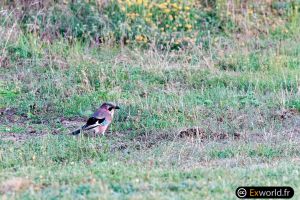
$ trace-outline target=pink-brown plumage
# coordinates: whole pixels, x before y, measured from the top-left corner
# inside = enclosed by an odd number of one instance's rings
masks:
[[[119,109],[119,107],[113,104],[109,103],[103,103],[97,111],[89,118],[87,122],[82,128],[71,133],[74,135],[78,134],[82,131],[81,130],[85,131],[86,130],[93,130],[95,134],[100,134],[104,135],[107,129],[111,123],[113,119],[115,109]]]

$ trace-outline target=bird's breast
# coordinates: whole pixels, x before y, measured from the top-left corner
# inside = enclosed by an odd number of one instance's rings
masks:
[[[95,132],[98,133],[104,134],[108,126],[109,125],[101,126],[101,125],[95,128]]]

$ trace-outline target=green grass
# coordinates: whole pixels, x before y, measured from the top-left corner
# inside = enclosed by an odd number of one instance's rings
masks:
[[[187,199],[201,197],[208,199],[233,199],[236,187],[243,185],[291,185],[296,191],[300,188],[298,174],[299,167],[297,157],[299,153],[299,147],[294,145],[298,152],[293,153],[289,152],[293,147],[285,143],[278,147],[265,144],[254,146],[236,142],[230,142],[224,149],[220,150],[221,145],[214,142],[207,144],[205,149],[197,144],[190,144],[181,140],[169,143],[162,143],[150,149],[144,148],[137,151],[132,141],[126,151],[111,151],[112,146],[117,142],[113,139],[109,140],[103,139],[90,139],[82,138],[78,140],[67,136],[50,136],[40,139],[32,139],[25,141],[20,147],[9,142],[1,143],[2,160],[1,168],[6,170],[1,177],[1,181],[15,177],[22,177],[31,181],[28,189],[17,193],[7,193],[8,198],[13,195],[18,198],[28,198],[33,199],[46,198],[96,198],[100,195],[104,198],[145,198],[149,199],[156,198],[182,198]],[[285,164],[288,160],[289,165]]]
[[[235,188],[242,185],[271,186],[289,185],[295,189],[295,199],[299,198],[300,183],[299,176],[299,98],[299,76],[300,42],[297,34],[284,37],[269,37],[254,39],[248,38],[242,43],[236,39],[223,36],[214,36],[218,39],[208,51],[194,47],[184,52],[157,52],[153,50],[123,49],[103,47],[94,49],[83,43],[77,42],[70,44],[64,39],[56,40],[51,44],[42,41],[32,35],[20,33],[17,40],[4,38],[0,40],[6,60],[1,69],[0,95],[1,121],[0,130],[0,191],[3,198],[32,199],[123,199],[235,199]],[[67,134],[82,124],[87,117],[104,101],[113,101],[121,106],[106,137],[73,137]],[[203,133],[203,138],[188,136],[180,137],[180,131],[187,130],[193,127],[199,127]],[[16,177],[21,177],[22,187],[7,188],[8,182]],[[224,54],[224,44],[228,48]]]

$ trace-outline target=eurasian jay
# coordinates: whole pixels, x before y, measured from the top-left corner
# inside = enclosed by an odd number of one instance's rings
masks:
[[[103,103],[97,111],[87,120],[86,124],[79,129],[77,130],[72,132],[73,135],[77,135],[78,134],[82,131],[91,130],[93,130],[95,134],[100,134],[104,135],[105,132],[112,121],[114,114],[115,109],[120,109],[120,107],[111,103]]]

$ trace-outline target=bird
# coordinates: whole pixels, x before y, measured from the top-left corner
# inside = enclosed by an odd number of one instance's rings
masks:
[[[76,130],[71,133],[73,135],[77,135],[81,133],[82,131],[93,130],[95,134],[100,134],[104,135],[108,127],[111,123],[113,119],[114,113],[116,109],[120,109],[120,107],[112,103],[104,102],[96,111],[87,121],[85,125],[84,125],[80,128]]]

